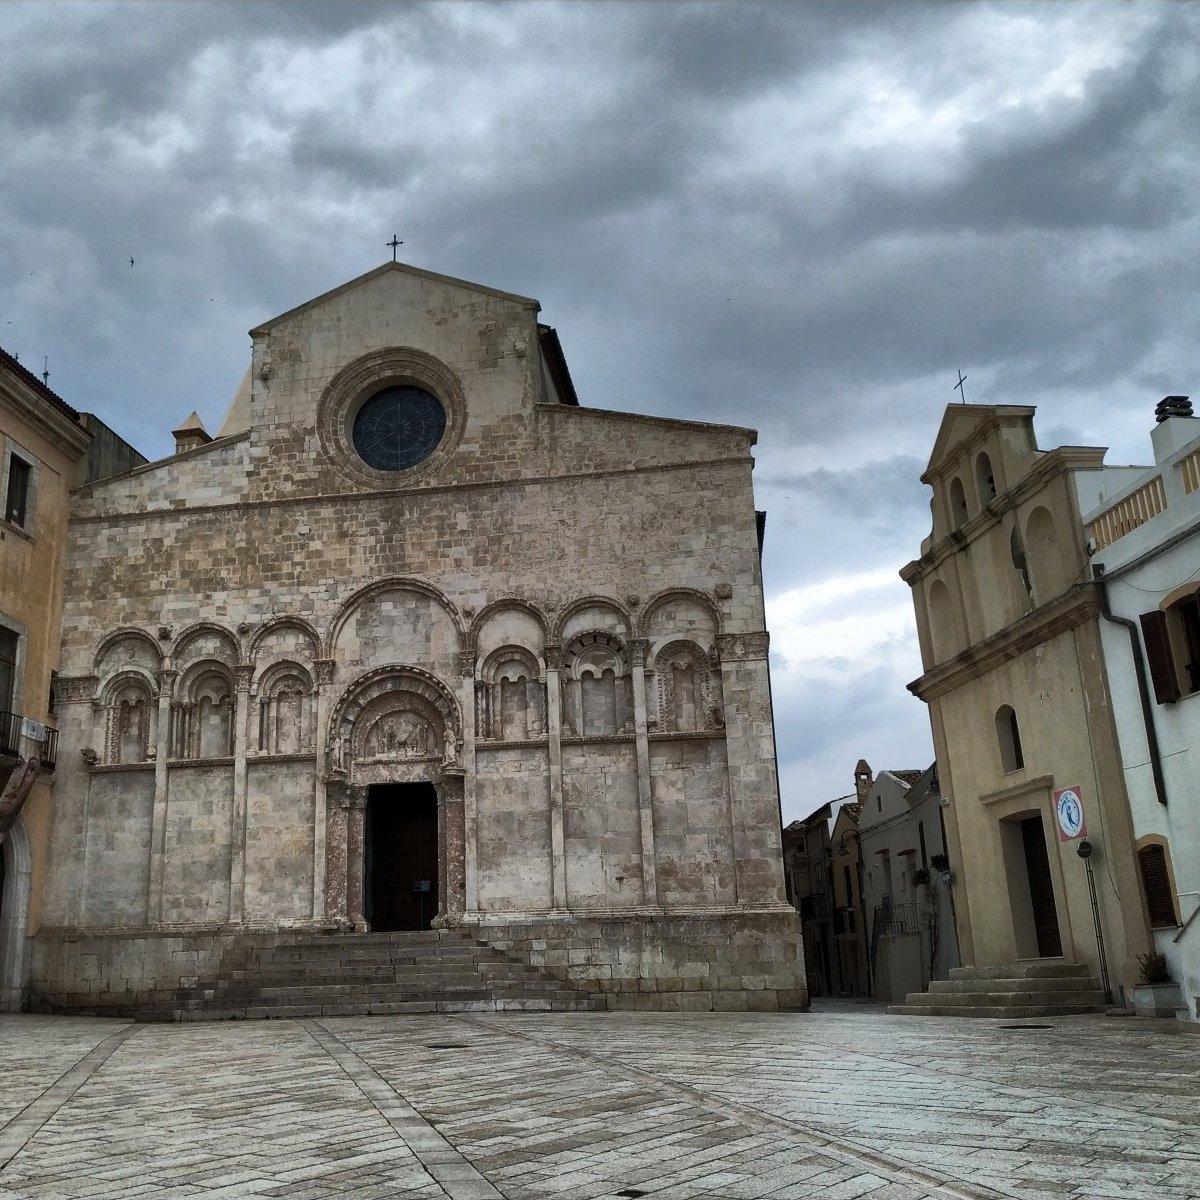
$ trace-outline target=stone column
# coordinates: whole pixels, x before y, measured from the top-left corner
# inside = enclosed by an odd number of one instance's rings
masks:
[[[787,899],[776,865],[779,853],[778,793],[773,723],[769,703],[768,657],[769,637],[765,631],[718,636],[717,642],[720,664],[727,751],[731,830],[733,841],[738,905],[782,905]]]
[[[457,863],[450,862],[451,849],[447,839],[448,831],[443,824],[444,790],[440,782],[437,788],[439,807],[439,844],[443,867],[442,878],[449,887],[450,872],[455,872],[461,896],[458,918],[465,912],[478,912],[478,861],[477,857],[478,817],[475,788],[476,774],[475,740],[477,736],[476,713],[476,650],[468,647],[459,653],[459,703],[462,725],[457,765],[448,763],[447,777],[458,775],[451,789],[457,805],[455,820],[460,833],[448,835],[456,838]],[[449,915],[444,898],[440,912]]]
[[[231,831],[231,856],[228,919],[231,924],[241,924],[244,919],[246,842],[247,834],[247,788],[248,768],[247,761],[252,697],[251,686],[254,668],[250,665],[241,665],[236,668],[237,682],[237,696],[234,714],[234,768]]]
[[[643,902],[650,906],[659,906],[656,879],[656,860],[645,687],[645,660],[648,643],[643,639],[630,640],[631,668],[638,779],[638,800],[643,882]]]
[[[171,696],[177,675],[176,671],[164,667],[158,673],[158,708],[155,744],[155,780],[151,836],[150,880],[147,913],[147,921],[151,925],[161,923],[165,870],[165,837],[168,801],[168,762],[170,750]]]
[[[347,902],[347,841],[349,798],[349,788],[344,780],[323,781],[328,808],[327,814],[325,894],[323,908],[327,918],[343,928],[349,926]]]
[[[354,932],[368,932],[364,912],[364,881],[365,813],[369,788],[365,786],[352,785],[346,788],[347,803],[346,810],[346,896],[347,918]]]
[[[565,911],[568,907],[564,830],[561,739],[562,729],[562,696],[560,679],[561,645],[547,644],[544,651],[546,666],[546,704],[549,757],[550,843],[552,890],[552,911]]]
[[[327,841],[328,829],[333,811],[326,787],[327,730],[334,666],[334,660],[321,658],[314,663],[316,674],[312,703],[312,714],[315,725],[309,744],[315,752],[313,822],[314,831],[312,876],[313,888],[312,915],[315,922],[334,915],[327,908],[328,889],[327,885],[328,857],[330,851]]]
[[[466,887],[465,859],[464,774],[460,769],[450,768],[444,772],[436,787],[438,806],[439,843],[441,855],[441,881],[438,916],[432,922],[433,928],[454,927],[460,925],[465,909]]]

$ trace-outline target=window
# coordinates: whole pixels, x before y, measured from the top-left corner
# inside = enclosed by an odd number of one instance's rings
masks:
[[[995,724],[1002,765],[1005,774],[1024,768],[1024,764],[1018,724],[1014,709],[1008,705],[1004,705],[996,713]]]
[[[1185,695],[1200,692],[1200,593],[1191,593],[1177,600],[1165,609],[1141,614],[1140,619],[1145,646],[1156,698],[1159,703],[1170,703]]]
[[[8,482],[5,517],[8,522],[23,527],[27,523],[29,494],[32,471],[31,465],[15,455],[10,455],[9,461]]]
[[[1165,847],[1158,843],[1149,843],[1138,850],[1138,861],[1150,924],[1153,928],[1174,927],[1178,922],[1167,863]]]
[[[10,629],[0,628],[0,712],[12,712],[17,668],[18,635]]]
[[[976,482],[980,508],[984,507],[997,496],[997,491],[992,467],[989,456],[985,453],[980,453],[976,460]]]

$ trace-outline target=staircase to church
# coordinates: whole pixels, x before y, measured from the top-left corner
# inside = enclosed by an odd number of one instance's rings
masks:
[[[272,941],[247,942],[226,952],[215,977],[158,997],[150,1006],[132,1013],[137,1019],[154,1021],[242,1019],[470,1011],[575,1011],[604,1009],[606,998],[553,976],[460,930],[341,935],[279,935]]]
[[[926,992],[908,994],[904,1004],[889,1006],[890,1014],[1004,1018],[1051,1017],[1102,1011],[1107,1007],[1101,985],[1084,964],[1038,960],[997,966],[953,968],[948,980],[932,982]]]

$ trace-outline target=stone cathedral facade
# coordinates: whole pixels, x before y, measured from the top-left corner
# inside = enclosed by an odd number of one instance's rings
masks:
[[[67,562],[65,630],[57,692],[60,740],[52,861],[33,947],[32,994],[60,1004],[119,999],[203,976],[238,941],[296,930],[369,931],[465,927],[625,1006],[797,1008],[807,1005],[796,913],[786,905],[752,467],[753,431],[591,409],[578,405],[557,338],[531,300],[391,263],[252,330],[252,367],[217,438],[193,421],[178,430],[176,455],[76,493]],[[560,947],[562,958],[538,958],[538,944]]]

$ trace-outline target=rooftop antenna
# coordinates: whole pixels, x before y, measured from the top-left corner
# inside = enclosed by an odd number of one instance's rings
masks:
[[[42,375],[44,385],[48,386],[49,371],[48,368],[48,356],[44,356],[44,367]]]
[[[397,250],[398,246],[403,245],[403,241],[398,239],[397,235],[394,232],[392,241],[384,244],[392,248],[393,255],[393,262],[397,262]]]
[[[953,390],[960,390],[961,402],[965,405],[965,393],[964,384],[967,377],[962,374],[961,369],[958,369],[958,381]]]

